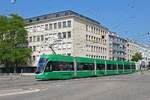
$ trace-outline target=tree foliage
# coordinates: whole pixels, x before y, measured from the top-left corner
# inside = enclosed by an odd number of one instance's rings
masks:
[[[30,56],[31,54],[30,49],[28,47],[28,42],[26,36],[27,38],[27,32],[24,27],[25,23],[22,17],[21,17],[16,14],[10,14],[10,16],[8,16],[0,15],[0,64],[4,64],[6,68],[7,67],[15,67],[22,66],[27,64]]]
[[[138,61],[143,59],[141,53],[135,53],[135,55],[133,55],[131,61],[133,61],[138,62]]]

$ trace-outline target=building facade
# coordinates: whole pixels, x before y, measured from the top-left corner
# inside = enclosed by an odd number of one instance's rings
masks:
[[[29,46],[32,50],[32,54],[30,62],[31,67],[32,66],[36,66],[39,59],[40,55],[47,54],[51,54],[53,53],[50,47],[52,47],[56,54],[66,55],[84,57],[95,58],[104,59],[108,59],[108,38],[102,38],[102,36],[109,33],[109,29],[103,26],[98,22],[89,18],[72,11],[68,10],[64,11],[51,14],[30,18],[25,19],[26,25],[25,27],[28,32],[28,36]]]
[[[110,32],[109,37],[109,59],[112,60],[116,60],[125,61],[126,59],[126,46],[127,40],[123,38],[119,35],[113,32]]]
[[[133,55],[135,55],[135,53],[139,53],[139,49],[140,45],[135,42],[132,41],[127,39],[127,48],[126,52],[127,56],[126,57],[127,61],[131,61]]]
[[[140,44],[139,51],[142,55],[143,58],[140,62],[140,64],[142,64],[146,66],[149,64],[150,60],[150,47],[149,46],[145,46],[141,45]]]

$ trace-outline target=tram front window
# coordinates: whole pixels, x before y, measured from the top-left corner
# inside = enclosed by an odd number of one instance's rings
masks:
[[[39,62],[37,67],[36,74],[42,73],[43,72],[45,67],[48,60],[48,58],[40,58]]]

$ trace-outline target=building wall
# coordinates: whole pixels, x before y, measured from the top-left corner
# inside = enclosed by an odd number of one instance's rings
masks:
[[[71,35],[69,38],[68,34],[73,34],[73,18],[69,17],[64,17],[66,18],[55,19],[51,20],[43,21],[36,23],[31,24],[26,26],[26,28],[28,32],[29,47],[32,49],[31,64],[32,66],[36,66],[39,59],[40,55],[45,54],[52,54],[52,50],[49,47],[51,44],[57,54],[71,55],[73,51],[72,44],[73,37]],[[60,21],[62,26],[61,28],[58,28],[58,24]],[[67,26],[69,20],[71,22],[71,26],[69,27]],[[66,27],[63,27],[63,22],[66,22]],[[58,38],[58,34],[60,34],[62,38],[60,39]],[[54,24],[57,24],[56,30],[55,28],[54,28]],[[66,32],[66,38],[63,37],[63,33],[64,35]],[[51,26],[52,23],[52,29],[50,28]]]
[[[126,45],[127,41],[126,40],[115,33],[111,32],[111,34],[109,36],[109,59],[112,60],[118,60],[125,61],[126,59],[126,51],[125,53],[126,49]]]
[[[26,24],[25,28],[26,28],[28,32],[28,36],[29,46],[32,50],[32,54],[30,62],[31,67],[32,66],[37,66],[37,65],[40,55],[47,54],[51,54],[53,53],[49,46],[51,46],[57,54],[75,56],[92,58],[105,59],[117,60],[118,58],[121,60],[131,60],[132,55],[139,51],[139,45],[133,42],[129,41],[127,43],[126,39],[123,38],[116,34],[112,34],[109,30],[109,29],[103,26],[98,22],[86,17],[74,12],[70,11],[65,11],[63,12],[62,12],[46,15],[25,20],[27,24]],[[150,59],[150,58],[145,56],[149,54],[147,54],[146,51],[149,49],[143,50],[141,48],[141,52],[145,52],[143,55],[144,55],[145,59]],[[107,37],[103,38],[102,38],[105,34],[106,36]],[[60,28],[60,24],[61,22],[61,26]],[[111,37],[112,39],[109,38]]]
[[[142,55],[143,58],[140,62],[141,64],[144,63],[144,65],[148,65],[148,64],[150,61],[150,47],[141,45],[140,44],[139,51]]]
[[[30,59],[30,66],[36,66],[38,62],[40,55],[47,54],[51,54],[53,53],[49,46],[52,46],[53,50],[58,54],[74,56],[85,57],[94,58],[107,59],[108,55],[108,38],[102,39],[102,35],[107,34],[109,33],[108,29],[103,26],[100,25],[100,24],[86,18],[73,15],[71,16],[66,16],[58,18],[54,18],[40,21],[35,21],[27,24],[26,27],[25,27],[28,32],[28,36],[29,46],[32,50],[32,55]],[[60,21],[61,23],[61,28],[59,28],[58,23],[60,26]],[[70,21],[70,26],[68,26],[68,24]],[[65,28],[64,26],[63,28],[65,22],[66,24]],[[64,35],[66,32],[66,36]]]
[[[108,49],[107,44],[108,40],[106,39],[102,39],[102,35],[107,34],[108,32],[108,30],[99,25],[96,24],[88,21],[89,20],[84,20],[79,18],[75,18],[74,21],[74,29],[73,29],[74,34],[73,38],[74,37],[73,51],[75,56],[79,56],[93,58],[107,59],[108,51],[107,53]]]
[[[127,45],[127,52],[126,50],[127,54],[126,59],[130,61],[131,61],[133,55],[136,55],[134,54],[139,52],[139,44],[136,43],[132,41],[128,40]]]

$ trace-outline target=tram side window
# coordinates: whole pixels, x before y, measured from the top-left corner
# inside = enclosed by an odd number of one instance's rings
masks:
[[[78,63],[77,70],[94,70],[94,64],[90,63]]]
[[[74,70],[73,63],[74,62],[64,62],[54,61],[56,62],[52,62],[52,65],[53,71],[73,71]]]
[[[124,65],[124,69],[128,69],[127,65]]]
[[[113,70],[117,70],[117,65],[116,64],[112,64],[113,68]]]
[[[124,69],[123,68],[123,65],[120,65],[119,63],[118,68],[120,70]]]
[[[107,64],[107,70],[116,70],[116,65],[114,64]]]
[[[135,65],[132,65],[132,69],[136,69]]]
[[[125,69],[130,69],[130,65],[125,65]]]
[[[105,70],[105,64],[97,64],[97,70]]]
[[[51,72],[52,70],[52,66],[51,62],[48,62],[45,69],[45,72]]]
[[[111,64],[107,64],[107,70],[112,70]]]
[[[128,69],[131,69],[131,65],[128,65]]]

